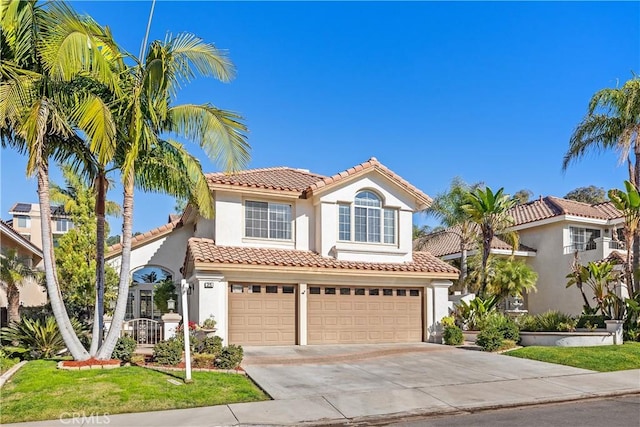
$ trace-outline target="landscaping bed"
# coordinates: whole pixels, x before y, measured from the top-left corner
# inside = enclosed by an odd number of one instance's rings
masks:
[[[118,369],[62,370],[56,368],[56,361],[40,360],[30,362],[23,366],[2,389],[2,410],[0,416],[0,423],[9,423],[42,420],[53,420],[74,412],[110,414],[175,409],[245,402],[268,400],[268,396],[262,391],[246,376],[217,372],[192,372],[193,383],[187,384],[183,383],[184,372],[165,373],[136,366],[125,366]]]
[[[559,364],[597,371],[603,372],[633,369],[640,369],[640,342],[627,342],[622,345],[618,345],[587,347],[545,347],[539,346],[525,347],[503,353],[509,356],[517,357]]]

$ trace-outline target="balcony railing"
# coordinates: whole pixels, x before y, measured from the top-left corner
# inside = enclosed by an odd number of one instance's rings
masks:
[[[609,242],[609,248],[612,249],[622,250],[626,250],[625,243],[621,241],[616,241],[612,240],[610,241]]]
[[[588,241],[590,242],[582,243],[575,243],[564,247],[564,254],[569,254],[577,252],[582,252],[586,251],[595,250],[596,248],[596,242],[594,241]]]

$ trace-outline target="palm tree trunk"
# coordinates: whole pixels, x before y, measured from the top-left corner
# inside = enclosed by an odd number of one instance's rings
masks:
[[[104,303],[105,269],[104,252],[105,230],[105,213],[106,191],[106,178],[102,169],[99,173],[95,185],[97,186],[95,207],[96,211],[96,292],[96,301],[92,340],[90,352],[94,356],[102,344],[104,329]]]
[[[39,161],[37,169],[37,181],[41,218],[42,248],[47,290],[53,313],[62,337],[69,351],[75,360],[85,360],[89,358],[89,354],[84,348],[77,336],[69,319],[57,281],[55,263],[55,259],[53,253],[51,229],[51,218],[49,192],[49,177],[48,160],[44,158]]]
[[[629,291],[640,292],[640,285],[637,284],[636,275],[638,273],[640,266],[640,234],[638,230],[634,230],[633,238],[632,268],[630,278],[629,276],[630,283],[627,284]],[[632,183],[637,189],[640,182],[640,139],[636,137],[636,141],[634,146],[635,162],[634,173]],[[627,253],[631,249],[627,245]]]
[[[124,186],[123,209],[122,244],[120,271],[120,277],[117,301],[115,310],[110,328],[102,346],[98,352],[98,359],[109,359],[114,349],[121,332],[121,327],[125,317],[129,288],[130,264],[132,231],[133,209],[134,171],[132,170],[127,177]]]
[[[461,246],[460,276],[459,282],[462,286],[463,294],[468,294],[468,286],[466,282],[467,274],[467,260],[468,256],[465,242],[463,242]]]
[[[20,321],[19,309],[20,305],[20,297],[19,290],[15,284],[8,284],[6,291],[7,297],[7,309],[8,323],[16,322]]]
[[[480,293],[479,291],[481,297],[484,297],[485,292],[487,285],[487,280],[488,276],[487,267],[489,255],[490,255],[491,243],[493,236],[489,229],[488,231],[483,230],[483,245],[482,268],[482,279]]]

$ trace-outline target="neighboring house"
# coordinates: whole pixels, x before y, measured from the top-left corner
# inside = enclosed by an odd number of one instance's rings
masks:
[[[33,243],[37,247],[42,248],[41,219],[39,203],[16,203],[8,212],[13,215],[11,222],[11,226],[25,238]],[[57,246],[57,241],[61,235],[73,228],[73,224],[69,216],[61,206],[51,206],[51,227],[53,238],[54,246]]]
[[[532,313],[539,313],[549,310],[557,310],[571,314],[579,314],[582,310],[582,299],[576,287],[566,288],[567,281],[566,277],[570,272],[576,253],[580,263],[585,264],[590,261],[599,261],[607,258],[615,251],[625,253],[622,235],[624,224],[622,213],[609,202],[590,204],[549,196],[513,207],[510,212],[515,221],[511,229],[519,233],[521,246],[515,253],[516,257],[523,259],[538,273],[537,292],[532,292],[525,297],[525,307]],[[431,234],[425,241],[424,249],[445,260],[460,258],[459,238],[456,233],[445,231]],[[496,237],[492,243],[492,254],[510,256],[513,247]]]
[[[406,342],[435,340],[439,320],[447,314],[448,288],[459,275],[456,269],[428,253],[412,251],[412,214],[429,206],[432,201],[429,197],[373,158],[329,178],[305,170],[283,167],[248,170],[233,174],[217,173],[206,175],[215,201],[215,219],[203,219],[190,204],[181,217],[132,239],[131,271],[136,283],[130,291],[129,317],[157,317],[152,306],[153,282],[169,276],[176,284],[184,277],[189,283],[188,299],[190,320],[199,323],[213,315],[217,322],[217,334],[230,344],[257,345]],[[121,248],[119,244],[111,247],[107,255],[108,262],[119,269]]]
[[[42,260],[43,256],[41,250],[10,226],[7,222],[0,220],[0,257],[8,250],[14,249],[18,256],[25,259],[27,266],[35,268]],[[46,289],[33,281],[28,279],[19,287],[20,295],[20,304],[27,307],[44,305],[47,301]],[[0,287],[0,299],[1,323],[4,327],[6,323],[7,307],[7,298],[5,290]]]

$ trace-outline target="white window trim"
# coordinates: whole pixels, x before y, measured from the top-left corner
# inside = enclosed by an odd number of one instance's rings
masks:
[[[370,189],[361,189],[355,193],[352,201],[336,201],[337,210],[337,223],[336,230],[337,236],[336,238],[338,243],[347,243],[357,245],[370,245],[392,247],[397,247],[399,243],[399,227],[400,217],[399,213],[401,209],[395,206],[388,206],[384,204],[384,199],[377,191]],[[380,242],[370,241],[359,241],[355,240],[355,196],[364,191],[369,191],[377,195],[381,201],[380,212]],[[340,206],[349,206],[350,234],[350,240],[344,240],[340,239]],[[392,210],[394,213],[394,243],[385,243],[384,224],[384,214],[385,210]]]
[[[242,238],[243,242],[249,242],[253,241],[264,242],[269,242],[283,245],[284,246],[288,246],[295,242],[295,204],[278,200],[267,200],[255,198],[247,198],[242,200]],[[259,237],[247,236],[246,231],[246,202],[256,202],[267,203],[267,227],[269,227],[268,208],[269,205],[274,204],[288,205],[290,208],[291,221],[290,219],[290,232],[291,238],[287,239],[264,237]],[[269,234],[269,228],[267,228],[267,234]]]

